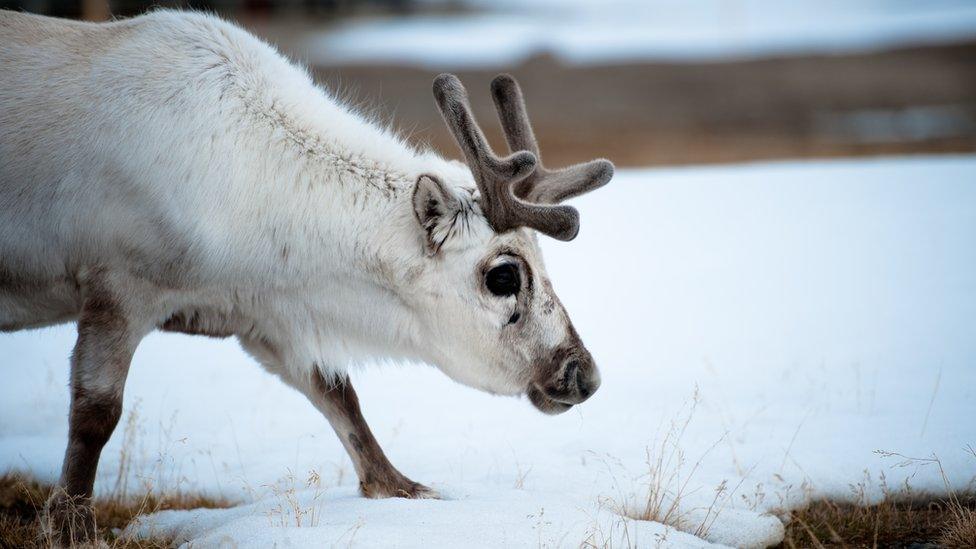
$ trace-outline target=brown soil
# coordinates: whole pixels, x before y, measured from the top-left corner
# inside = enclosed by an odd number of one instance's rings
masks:
[[[554,166],[602,155],[627,166],[724,162],[777,158],[976,151],[976,43],[865,54],[791,58],[715,63],[567,67],[550,58],[538,58],[510,70],[522,84],[544,155]],[[429,86],[437,71],[403,67],[316,67],[315,77],[332,88],[346,90],[382,115],[394,114],[395,124],[454,156],[456,150],[433,106]],[[865,139],[843,124],[846,116],[865,111],[896,113],[912,107],[950,107],[959,117],[954,134],[943,137]],[[473,107],[490,139],[501,143],[487,85],[497,71],[457,71],[471,93]]]
[[[551,57],[536,57],[519,66],[487,70],[455,70],[469,88],[475,112],[492,142],[502,144],[488,91],[489,80],[500,71],[512,72],[522,84],[544,156],[551,165],[560,165],[604,155],[622,166],[730,162],[763,159],[976,151],[976,42],[951,45],[916,47],[888,51],[717,62],[677,63],[657,62],[570,67]],[[315,78],[416,139],[429,142],[452,157],[458,154],[433,104],[430,86],[439,70],[406,66],[362,66],[312,66]],[[866,136],[851,128],[850,116],[867,111],[895,114],[917,107],[949,108],[955,118],[952,131],[939,135]],[[327,26],[329,21],[254,19],[240,21],[293,57],[305,60],[307,38]]]

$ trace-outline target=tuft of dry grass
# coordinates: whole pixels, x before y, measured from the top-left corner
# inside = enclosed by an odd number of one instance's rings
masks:
[[[647,469],[642,478],[647,490],[643,500],[634,501],[618,488],[620,499],[604,498],[603,502],[618,515],[636,520],[658,522],[701,538],[707,538],[709,531],[742,483],[730,488],[726,479],[716,486],[708,507],[691,507],[682,502],[689,493],[689,486],[708,454],[725,439],[725,434],[713,443],[690,467],[682,447],[682,440],[694,416],[701,399],[697,385],[691,398],[671,421],[668,428],[653,448],[647,446],[645,460]]]
[[[685,463],[685,456],[680,444],[685,432],[693,417],[700,400],[697,386],[685,415],[674,419],[655,452],[646,447],[647,481],[647,497],[642,506],[624,511],[625,515],[635,519],[655,521],[684,530],[690,529],[690,525],[685,524],[679,508],[682,497],[701,460],[696,464],[682,482],[681,476]]]
[[[962,497],[949,488],[948,508],[951,514],[951,518],[943,528],[939,540],[940,544],[947,547],[957,547],[976,548],[976,492],[970,492]],[[938,466],[944,483],[948,488],[949,482],[941,463],[937,458],[933,456],[935,462]],[[965,448],[976,459],[976,448],[970,445]]]
[[[314,527],[318,525],[321,510],[315,505],[324,492],[321,482],[321,477],[317,471],[310,470],[304,482],[304,489],[314,489],[311,505],[306,507],[299,500],[298,491],[303,487],[298,485],[298,481],[290,469],[287,475],[274,484],[265,485],[277,500],[277,504],[266,513],[272,526],[289,527]]]
[[[976,477],[964,491],[955,491],[938,457],[914,458],[891,452],[876,451],[881,457],[898,459],[894,467],[935,467],[941,477],[944,489],[926,493],[916,492],[906,480],[902,486],[891,489],[883,472],[879,477],[877,486],[867,471],[863,480],[852,485],[849,497],[811,499],[813,491],[807,480],[800,486],[808,503],[802,509],[793,509],[787,496],[793,485],[786,486],[787,494],[777,493],[781,506],[770,509],[779,517],[789,516],[781,548],[816,548],[839,547],[864,548],[976,548]],[[681,502],[688,493],[689,483],[713,445],[693,464],[688,463],[681,448],[681,442],[699,401],[697,389],[690,403],[671,422],[659,444],[647,449],[647,472],[642,476],[647,487],[646,498],[635,501],[617,486],[620,498],[601,498],[601,503],[620,516],[629,519],[655,521],[706,539],[717,518],[749,475],[732,488],[725,480],[719,485],[707,507],[690,508]],[[589,548],[632,547],[626,524],[613,524],[609,536],[598,527],[589,531],[579,546]],[[752,493],[738,496],[748,509],[760,509],[767,498],[765,485],[758,483]],[[881,490],[881,501],[870,496],[876,486]],[[966,447],[967,452],[976,457],[976,448]]]
[[[135,540],[122,536],[121,532],[138,516],[164,510],[229,507],[232,503],[226,499],[186,493],[180,489],[179,483],[167,482],[168,477],[163,469],[166,462],[162,451],[148,477],[138,477],[140,486],[135,488],[129,484],[134,471],[138,469],[139,402],[137,401],[130,410],[125,421],[119,459],[119,467],[111,492],[96,498],[92,503],[96,528],[96,538],[86,547],[133,548],[154,548],[171,547],[173,540],[158,538]],[[43,511],[47,503],[59,488],[40,482],[26,474],[8,472],[0,476],[0,549],[15,548],[35,549],[57,546],[52,527]]]
[[[814,501],[808,507],[792,512],[792,520],[786,529],[783,547],[796,548],[852,547],[859,548],[892,547],[905,547],[915,544],[934,544],[940,547],[976,547],[976,522],[974,512],[976,508],[976,495],[969,494],[952,503],[944,499],[916,495],[909,497],[892,497],[874,505],[860,505],[856,503],[840,503],[825,499]]]
[[[964,507],[958,507],[952,510],[952,517],[943,528],[941,534],[938,539],[939,544],[946,547],[976,548],[976,510],[973,505],[973,501],[976,500],[976,495],[971,495],[969,499],[970,506]]]
[[[127,549],[131,548],[150,549],[169,547],[173,540],[160,538],[134,540],[118,535],[138,515],[173,509],[221,508],[230,506],[229,501],[200,495],[177,494],[171,495],[160,495],[149,492],[140,496],[95,498],[93,504],[98,532],[98,541],[112,548]],[[0,476],[0,549],[15,548],[34,549],[54,547],[55,543],[44,530],[42,512],[44,504],[56,488],[19,473],[7,473]]]
[[[783,547],[852,547],[863,548],[920,546],[929,547],[976,548],[976,491],[958,492],[954,490],[938,457],[914,458],[891,452],[877,451],[882,457],[900,459],[894,467],[914,467],[937,466],[945,488],[945,495],[938,496],[914,492],[907,482],[898,491],[888,488],[884,475],[880,475],[881,501],[869,505],[866,488],[867,481],[852,485],[853,501],[843,503],[824,499],[813,501],[805,508],[791,512],[792,521],[787,526]],[[976,457],[976,452],[971,447],[967,449]]]

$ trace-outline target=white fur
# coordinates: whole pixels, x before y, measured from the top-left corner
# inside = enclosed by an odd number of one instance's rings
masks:
[[[471,174],[464,166],[412,148],[387,131],[343,107],[304,72],[247,32],[210,15],[161,10],[133,19],[96,25],[0,11],[0,271],[39,283],[33,293],[0,291],[0,328],[16,329],[76,319],[86,277],[108,271],[131,319],[149,331],[179,311],[197,310],[228,323],[243,345],[268,368],[290,380],[305,379],[315,366],[328,374],[342,373],[351,364],[386,356],[431,362],[458,381],[501,394],[523,393],[529,381],[529,365],[568,336],[569,322],[560,305],[554,314],[537,314],[515,334],[503,327],[516,302],[485,294],[477,267],[505,247],[516,248],[531,264],[539,291],[529,309],[553,300],[534,236],[524,229],[496,236],[476,207]],[[464,230],[449,238],[437,254],[430,256],[410,199],[420,174],[431,174],[446,182],[469,209]]]

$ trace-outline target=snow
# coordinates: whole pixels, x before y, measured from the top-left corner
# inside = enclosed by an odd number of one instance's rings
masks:
[[[929,105],[897,109],[868,109],[842,113],[830,112],[821,113],[815,116],[815,126],[821,134],[842,136],[863,143],[895,142],[918,141],[976,134],[976,120],[971,119],[961,106],[937,106]]]
[[[569,64],[597,64],[648,60],[685,61],[764,57],[774,55],[825,54],[967,40],[976,38],[976,4],[966,0],[911,2],[892,0],[808,0],[785,2],[774,0],[655,0],[569,1],[537,0],[531,2],[468,0],[464,3],[478,10],[471,13],[353,20],[309,37],[301,49],[311,64],[385,63],[408,64],[434,68],[502,67],[515,65],[536,54],[550,54]]]
[[[814,496],[878,498],[887,484],[945,492],[938,466],[917,462],[899,468],[900,458],[874,453],[883,450],[920,458],[937,455],[952,488],[966,487],[976,475],[976,459],[964,446],[976,443],[976,323],[976,155],[778,163],[692,168],[621,170],[609,187],[575,201],[583,216],[581,236],[570,244],[543,239],[549,275],[600,367],[604,385],[591,400],[558,417],[543,416],[522,399],[493,397],[455,384],[431,367],[385,365],[352,374],[368,421],[392,462],[407,475],[440,491],[445,500],[368,500],[358,497],[351,464],[323,418],[299,395],[256,366],[232,342],[158,334],[147,339],[136,354],[127,387],[125,410],[136,411],[124,461],[122,425],[103,453],[96,490],[112,493],[123,461],[131,468],[130,492],[142,486],[223,496],[242,504],[227,510],[168,511],[148,517],[130,529],[132,534],[166,533],[205,547],[230,541],[246,547],[347,545],[360,546],[578,546],[583,542],[666,547],[762,546],[778,542],[784,529],[778,515]],[[0,346],[5,383],[0,386],[0,468],[28,471],[48,481],[56,480],[66,439],[67,381],[72,329],[59,328],[2,336]],[[643,509],[649,493],[648,458],[670,457],[660,476],[680,475],[665,487],[683,488],[676,506],[680,531],[655,522],[626,519],[619,512]],[[661,498],[666,509],[674,500],[674,490]]]
[[[367,511],[353,488],[332,491],[318,497],[315,493],[303,492],[298,499],[299,507],[320,507],[322,514],[312,527],[294,527],[294,513],[286,515],[287,527],[268,527],[280,523],[278,503],[267,500],[228,511],[162,512],[141,527],[144,534],[177,534],[202,546],[216,546],[223,540],[232,540],[241,547],[299,546],[342,545],[351,544],[364,547],[483,547],[522,546],[539,540],[546,546],[562,542],[574,546],[591,534],[593,525],[577,520],[580,515],[577,505],[560,494],[530,493],[512,489],[487,489],[479,487],[448,493],[449,498],[442,501],[393,499],[371,502]],[[712,547],[716,546],[688,534],[667,529],[658,523],[644,522],[634,525],[631,534],[636,542],[647,543],[657,536],[665,538],[676,547]]]

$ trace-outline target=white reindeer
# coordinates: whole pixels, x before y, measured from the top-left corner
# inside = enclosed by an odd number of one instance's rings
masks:
[[[492,81],[493,95],[512,155],[502,158],[493,154],[471,114],[466,93],[457,78],[443,74],[434,80],[435,100],[467,160],[467,165],[414,149],[341,105],[271,47],[237,27],[208,15],[168,11],[102,24],[88,24],[0,10],[0,332],[77,321],[78,337],[71,361],[71,424],[61,480],[62,493],[48,504],[61,539],[85,539],[95,533],[90,504],[99,454],[118,422],[129,362],[140,340],[155,329],[237,339],[264,367],[301,392],[326,416],[352,459],[365,497],[437,497],[432,490],[405,477],[386,458],[365,423],[346,373],[349,364],[387,357],[432,363],[457,381],[498,395],[525,394],[540,411],[557,414],[588,398],[600,385],[597,369],[550,286],[534,231],[569,241],[578,233],[578,213],[560,202],[609,182],[613,164],[601,159],[554,172],[543,168],[517,83],[505,74]]]

